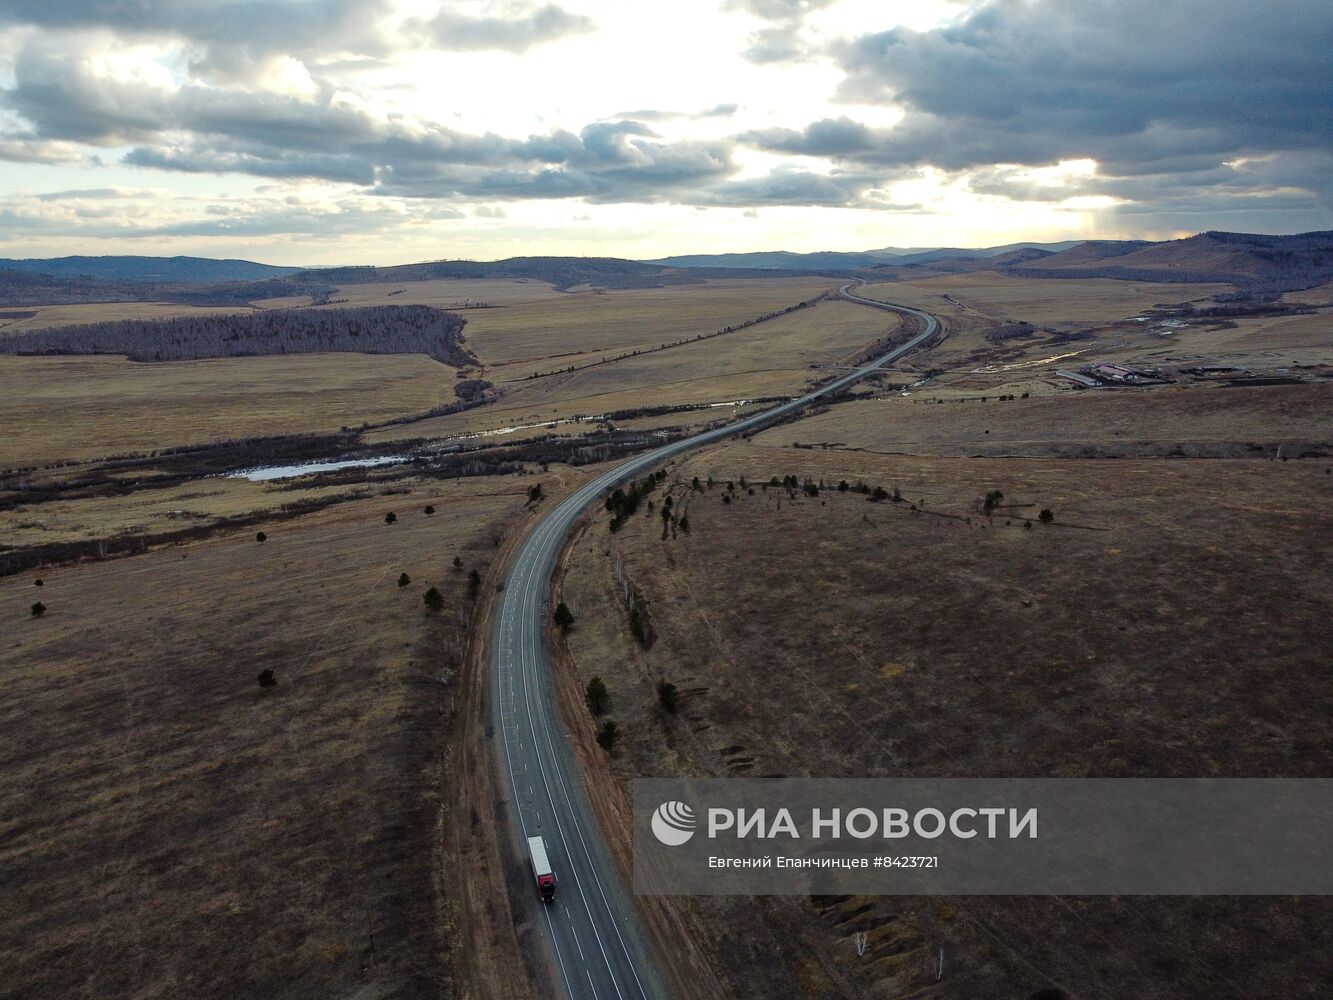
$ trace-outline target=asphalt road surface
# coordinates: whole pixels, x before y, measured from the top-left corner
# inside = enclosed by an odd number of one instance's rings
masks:
[[[851,384],[903,356],[937,332],[937,320],[925,313],[852,295],[846,285],[838,294],[861,304],[912,315],[926,322],[924,331],[876,359],[804,395],[728,425],[677,441],[629,460],[591,480],[544,516],[519,548],[504,583],[492,640],[492,715],[508,798],[507,811],[523,849],[528,837],[542,835],[558,883],[554,903],[540,903],[530,870],[524,870],[532,891],[516,905],[543,928],[555,981],[553,988],[572,998],[639,1000],[668,996],[628,897],[611,862],[583,790],[557,707],[542,631],[549,617],[548,590],[559,551],[576,521],[591,504],[623,482],[652,472],[669,458],[705,444],[761,426]]]

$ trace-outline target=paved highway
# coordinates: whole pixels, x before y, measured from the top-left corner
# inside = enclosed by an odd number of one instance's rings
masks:
[[[520,837],[543,836],[558,883],[555,902],[540,904],[535,888],[516,904],[543,927],[558,990],[572,998],[647,1000],[668,995],[630,902],[610,860],[581,785],[568,741],[560,721],[542,632],[549,617],[548,588],[562,544],[583,511],[617,485],[656,469],[667,459],[698,446],[753,429],[849,385],[907,353],[937,332],[937,321],[928,314],[855,296],[846,285],[838,291],[843,298],[878,308],[910,314],[924,321],[926,330],[869,363],[802,396],[726,426],[683,439],[628,460],[587,483],[548,512],[524,540],[505,579],[492,638],[492,713],[511,820]]]

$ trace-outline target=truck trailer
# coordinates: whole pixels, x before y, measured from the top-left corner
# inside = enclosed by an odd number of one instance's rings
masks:
[[[548,859],[546,849],[541,836],[527,838],[531,864],[539,895],[543,902],[552,902],[555,895],[556,880]]]

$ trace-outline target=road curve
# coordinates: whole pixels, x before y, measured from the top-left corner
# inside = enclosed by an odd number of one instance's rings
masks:
[[[925,312],[854,296],[849,283],[838,291],[847,300],[923,319],[926,330],[874,360],[801,396],[756,415],[666,445],[626,461],[583,485],[546,514],[521,544],[506,575],[491,642],[493,727],[500,741],[499,757],[510,819],[519,837],[542,836],[559,883],[553,904],[539,903],[535,889],[517,902],[518,912],[535,921],[543,930],[558,989],[571,998],[647,1000],[668,994],[590,809],[559,716],[543,635],[548,616],[548,587],[561,548],[574,523],[592,503],[624,481],[641,476],[682,452],[758,427],[851,384],[911,351],[936,332],[939,323]]]

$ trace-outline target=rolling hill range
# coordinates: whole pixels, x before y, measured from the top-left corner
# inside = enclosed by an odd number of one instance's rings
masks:
[[[615,258],[549,257],[521,257],[495,261],[436,261],[385,267],[355,266],[303,269],[276,268],[281,273],[237,280],[183,279],[164,280],[145,276],[170,269],[163,258],[108,258],[65,258],[58,261],[0,261],[0,306],[142,301],[156,301],[205,306],[245,305],[263,299],[308,295],[317,302],[327,301],[337,286],[382,282],[407,282],[446,279],[491,279],[543,281],[563,290],[582,286],[612,289],[642,289],[701,283],[708,279],[755,276],[772,277],[772,269],[740,268],[682,268]],[[67,269],[39,270],[43,266],[70,260],[101,261],[96,275],[68,264]],[[229,268],[243,273],[243,265],[263,269],[270,266],[242,261],[209,261],[198,258],[181,259],[223,265],[211,273],[222,274]],[[792,273],[830,273],[828,268],[808,267]],[[184,267],[185,273],[209,273],[207,267]],[[832,268],[832,273],[845,274],[849,267]]]
[[[165,257],[114,256],[74,256],[45,259],[0,259],[0,271],[13,271],[64,278],[84,277],[112,281],[210,283],[259,280],[284,276],[304,270],[298,267],[272,265],[237,259],[217,259],[183,256]]]
[[[1179,240],[1157,242],[1131,241],[1088,241],[1056,253],[1043,253],[1034,249],[989,259],[939,259],[908,264],[889,264],[875,270],[884,277],[918,275],[924,270],[937,273],[991,270],[1027,278],[1104,278],[1157,282],[1194,283],[1222,282],[1236,285],[1241,293],[1252,297],[1310,288],[1333,280],[1333,231],[1284,236],[1227,233],[1213,231]]]
[[[820,268],[874,267],[887,264],[902,265],[952,259],[977,259],[994,258],[1020,251],[1036,249],[1051,253],[1062,251],[1079,245],[1079,240],[1055,243],[1018,243],[986,248],[884,248],[860,252],[827,251],[804,253],[782,251],[686,255],[672,256],[645,262],[675,267],[708,268],[751,268],[793,270]]]
[[[742,267],[799,271],[856,268],[858,273],[881,280],[932,273],[953,273],[988,270],[1035,278],[1106,278],[1160,282],[1222,282],[1234,284],[1248,294],[1269,294],[1312,287],[1333,279],[1333,231],[1281,236],[1210,231],[1183,239],[1157,242],[1138,240],[1097,240],[1054,243],[1019,243],[987,248],[886,248],[858,253],[823,252],[802,254],[782,252],[746,253],[666,257],[649,263],[697,268]]]
[[[286,296],[308,295],[317,302],[327,301],[337,286],[380,282],[452,279],[542,280],[561,290],[589,287],[612,289],[657,288],[727,277],[773,276],[773,272],[860,277],[878,281],[972,271],[996,271],[1026,278],[1106,278],[1156,282],[1231,283],[1247,298],[1315,287],[1333,279],[1333,231],[1281,236],[1210,231],[1183,239],[1159,242],[1098,240],[1047,244],[1027,243],[976,249],[883,249],[857,253],[826,252],[805,254],[776,252],[677,256],[651,261],[581,257],[518,257],[495,261],[445,260],[384,267],[360,266],[296,269],[243,261],[185,257],[73,257],[44,260],[0,260],[0,306],[70,303],[157,301],[202,305],[237,305]]]
[[[445,260],[384,267],[350,267],[315,270],[302,273],[331,283],[354,284],[371,282],[455,279],[545,280],[561,290],[589,284],[605,288],[643,288],[695,283],[715,277],[765,275],[765,270],[739,266],[707,270],[687,267],[667,266],[657,262],[610,258],[541,256],[510,258],[494,261]],[[817,268],[805,268],[807,274]]]

